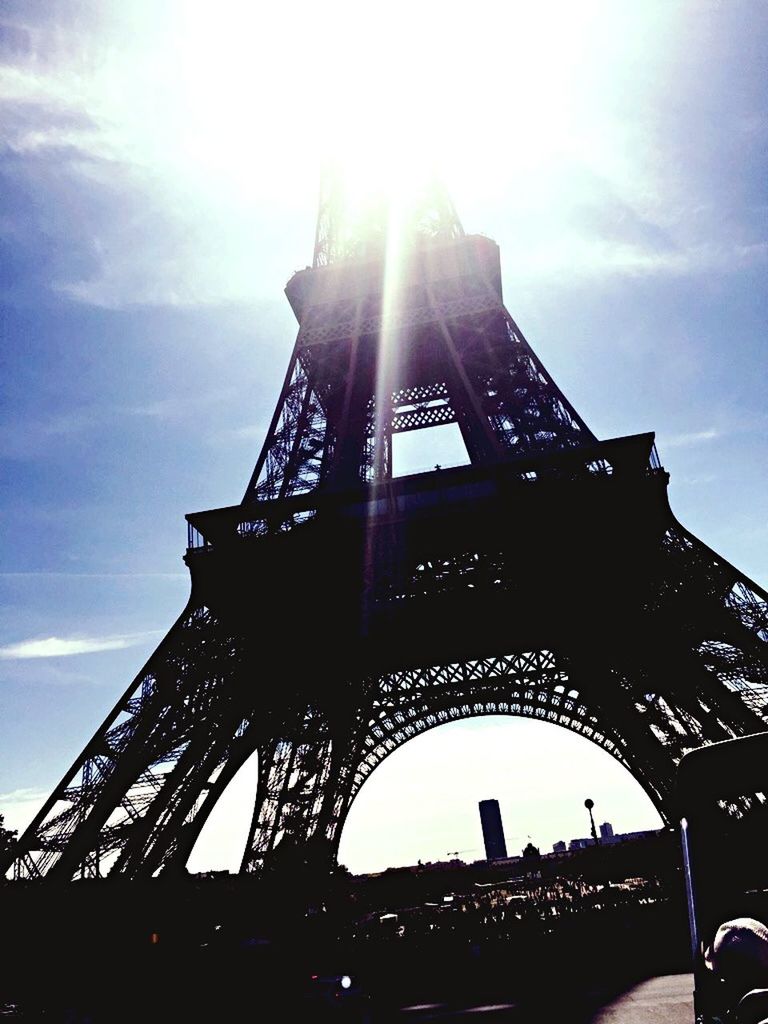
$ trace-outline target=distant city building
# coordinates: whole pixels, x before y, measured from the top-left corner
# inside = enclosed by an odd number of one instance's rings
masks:
[[[570,840],[568,847],[568,851],[573,851],[583,849],[594,845],[594,841],[590,838],[575,838]]]
[[[567,847],[565,841],[559,841],[553,844],[553,853],[562,853],[566,852]]]
[[[479,801],[479,808],[486,856],[487,860],[507,859],[507,850],[498,800],[492,799]]]
[[[607,822],[600,825],[600,843],[607,846],[657,835],[660,830],[644,830],[625,833],[614,833],[613,826]],[[574,838],[569,841],[568,846],[569,851],[584,849],[595,845],[594,838]],[[555,845],[554,852],[563,852],[558,848],[560,843]]]
[[[623,842],[642,839],[652,836],[658,835],[664,829],[658,829],[654,830],[643,830],[618,834],[614,835],[610,841],[614,843],[619,842]]]

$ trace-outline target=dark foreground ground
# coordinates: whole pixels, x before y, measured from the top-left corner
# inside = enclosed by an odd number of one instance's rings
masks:
[[[686,908],[680,899],[609,888],[572,900],[573,884],[541,896],[539,881],[528,896],[510,889],[473,890],[470,897],[453,896],[447,906],[423,895],[410,907],[396,906],[397,913],[369,914],[358,895],[308,915],[290,886],[199,885],[194,880],[172,885],[75,884],[60,890],[36,886],[0,886],[0,1019],[72,1024],[164,1024],[168,1022],[233,1024],[280,1021],[332,1022],[336,1024],[404,1024],[472,1017],[490,1021],[624,1024],[691,1021],[689,982],[678,977],[689,968]],[[342,992],[338,982],[344,975],[353,979]]]
[[[488,1024],[539,1024],[550,1021],[565,1024],[693,1024],[692,974],[673,974],[649,979],[629,986],[618,992],[595,988],[565,993],[555,991],[556,985],[539,1000],[509,1001],[462,1000],[455,997],[450,1002],[436,1000],[378,1009],[370,1004],[360,1013],[346,1009],[334,1010],[308,1005],[297,1009],[286,1000],[285,1006],[258,1007],[258,994],[252,994],[254,1002],[233,1017],[211,1008],[204,1011],[167,1007],[162,1019],[170,1022],[204,1020],[226,1023],[230,1020],[276,1021],[289,1020],[337,1020],[341,1023],[422,1024],[431,1021],[481,1021]],[[74,1008],[24,1009],[13,1004],[0,1007],[0,1019],[12,1021],[66,1021],[70,1024],[85,1024],[93,1019],[88,1012]],[[115,1001],[120,1002],[120,993],[115,992]]]
[[[693,974],[679,974],[655,978],[639,984],[622,993],[608,1004],[600,1009],[593,1019],[596,1024],[693,1024]]]
[[[421,1024],[428,1021],[475,1019],[489,1022],[591,1024],[692,1024],[690,976],[680,973],[685,967],[662,946],[663,933],[657,928],[626,928],[627,923],[601,914],[591,928],[578,927],[571,933],[517,943],[510,938],[468,943],[464,936],[439,936],[424,940],[302,946],[288,936],[278,943],[256,938],[213,937],[206,946],[182,953],[159,942],[139,947],[120,945],[104,935],[62,949],[45,942],[22,959],[12,955],[4,961],[6,1019],[69,1024],[123,1024],[197,1021],[236,1024],[248,1022],[305,1021],[332,1024]],[[346,974],[351,979],[345,992],[339,982]],[[655,915],[646,925],[660,924]]]
[[[539,1004],[508,1002],[474,1002],[464,1005],[435,1002],[402,1006],[390,1018],[393,1022],[419,1024],[426,1021],[479,1020],[489,1023],[529,1024],[552,1021],[564,1024],[693,1024],[693,976],[689,974],[673,974],[653,978],[631,985],[616,994],[595,989],[572,993],[564,998],[557,996],[544,997]]]

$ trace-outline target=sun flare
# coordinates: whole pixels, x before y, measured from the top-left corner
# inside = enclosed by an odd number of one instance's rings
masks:
[[[49,129],[20,132],[13,149],[27,153],[59,146],[94,157],[87,173],[146,191],[148,201],[185,228],[166,264],[165,284],[150,280],[129,286],[132,293],[155,301],[160,292],[176,296],[253,297],[253,243],[260,237],[273,253],[274,285],[297,252],[299,223],[305,233],[315,214],[321,171],[330,165],[339,171],[350,211],[385,202],[399,209],[413,202],[426,181],[440,180],[470,229],[489,227],[487,211],[503,203],[504,217],[495,229],[511,232],[516,242],[507,265],[519,255],[517,270],[542,275],[565,266],[603,266],[608,258],[627,266],[643,266],[643,256],[582,235],[577,217],[601,193],[612,193],[653,219],[655,198],[665,187],[652,145],[639,157],[635,126],[622,118],[622,105],[644,89],[635,72],[640,56],[646,78],[669,63],[674,12],[659,0],[640,5],[624,0],[479,1],[471,6],[425,0],[379,4],[333,0],[321,5],[299,0],[289,6],[222,0],[214,8],[197,0],[108,2],[92,42],[73,53],[61,39],[52,37],[44,65],[32,55],[9,69],[2,84],[4,97],[30,98],[54,111]],[[67,286],[71,295],[113,303],[126,288],[125,270],[114,266],[98,287],[89,279]],[[128,226],[140,235],[142,217]]]
[[[337,0],[320,6],[303,0],[291,5],[258,5],[224,0],[212,15],[210,7],[197,2],[172,5],[174,16],[157,26],[153,7],[136,6],[131,35],[142,51],[137,87],[145,93],[138,105],[135,91],[101,88],[114,122],[126,122],[146,150],[177,160],[188,178],[235,189],[241,197],[294,188],[297,174],[313,172],[331,159],[344,166],[348,187],[403,191],[415,170],[438,169],[442,177],[481,187],[502,168],[532,177],[561,151],[578,144],[584,130],[578,110],[580,94],[589,81],[590,55],[598,46],[607,4],[592,0],[576,5],[566,0],[545,0],[540,4],[479,2],[471,8],[428,0],[416,4],[394,3],[386,7]]]

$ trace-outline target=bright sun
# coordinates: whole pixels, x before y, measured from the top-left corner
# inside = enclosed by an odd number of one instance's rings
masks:
[[[186,1],[172,6],[173,15],[158,27],[154,6],[137,6],[131,33],[141,56],[136,89],[103,89],[115,121],[126,123],[155,159],[175,160],[189,177],[235,190],[244,198],[293,188],[297,180],[332,159],[345,167],[345,177],[359,187],[404,189],[414,175],[436,168],[445,179],[482,184],[499,164],[533,178],[537,168],[580,140],[577,112],[579,91],[588,77],[591,53],[598,45],[606,2],[561,0],[462,4],[431,0],[377,4],[339,0],[268,5],[226,0],[214,5]],[[132,56],[127,47],[121,76]]]

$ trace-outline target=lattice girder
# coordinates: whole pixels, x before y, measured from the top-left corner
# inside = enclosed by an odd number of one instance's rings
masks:
[[[676,523],[666,500],[667,479],[649,434],[598,442],[546,370],[503,305],[498,247],[487,238],[465,235],[445,207],[417,224],[419,241],[404,263],[395,287],[378,250],[353,260],[327,218],[319,222],[316,266],[293,276],[286,291],[299,323],[298,336],[265,442],[241,505],[188,515],[192,593],[188,606],[22,837],[12,857],[17,877],[68,878],[110,872],[134,878],[183,867],[216,801],[247,758],[258,751],[258,788],[242,871],[260,870],[303,843],[333,858],[351,803],[377,764],[409,739],[443,722],[487,714],[517,715],[568,727],[605,749],[631,772],[667,818],[676,764],[688,749],[768,725],[768,594]],[[402,478],[391,475],[394,434],[456,423],[471,464]]]
[[[37,863],[33,873],[68,876],[77,869],[87,873],[89,863],[122,861],[130,848],[133,865],[145,862],[144,847],[137,838],[142,833],[148,843],[157,831],[164,832],[163,812],[178,803],[185,790],[198,793],[204,768],[211,766],[211,753],[221,741],[215,727],[219,717],[227,728],[227,715],[234,720],[232,693],[237,676],[233,669],[237,656],[234,644],[205,608],[190,606],[85,751],[63,784],[56,790],[31,826],[27,840],[29,856]],[[208,739],[198,723],[208,720]],[[194,775],[185,781],[185,765]]]
[[[537,622],[525,607],[557,591],[563,548],[536,545],[523,557],[518,531],[529,537],[540,506],[521,501],[521,494],[576,494],[574,480],[600,505],[626,489],[628,507],[639,507],[628,468],[636,464],[633,443],[545,463],[559,469],[550,477],[539,462],[533,480],[504,486],[518,530],[508,531],[509,514],[495,491],[473,475],[476,496],[468,514],[462,487],[455,515],[443,501],[412,519],[405,518],[395,492],[375,515],[364,514],[371,577],[367,623],[355,624],[339,602],[336,619],[311,597],[302,617],[302,636],[312,659],[281,660],[282,686],[276,690],[253,689],[264,642],[252,636],[252,618],[232,589],[236,566],[242,580],[269,579],[275,608],[263,623],[263,635],[277,642],[284,603],[295,599],[288,551],[297,551],[297,565],[317,580],[354,568],[343,544],[357,544],[350,520],[338,531],[325,513],[326,543],[311,522],[313,545],[305,545],[301,526],[279,538],[281,557],[251,564],[249,555],[273,550],[269,534],[254,538],[234,530],[230,547],[204,549],[194,557],[196,594],[208,590],[213,604],[192,604],[85,751],[78,767],[58,790],[18,854],[17,871],[28,876],[113,871],[132,877],[183,864],[205,819],[227,782],[253,749],[260,752],[259,790],[244,870],[260,869],[283,844],[322,839],[334,851],[353,798],[376,765],[408,739],[444,721],[498,712],[548,721],[578,732],[612,753],[639,781],[665,814],[675,765],[687,749],[764,727],[766,719],[764,594],[663,513],[656,526],[635,535],[638,553],[617,568],[591,557],[592,570],[610,573],[568,605],[573,623],[558,613],[547,625],[556,647],[524,647],[522,638]],[[387,649],[400,664],[374,674],[349,674],[364,648],[351,647],[351,662],[328,631],[334,621],[375,641],[379,622],[403,643]],[[444,661],[406,661],[406,623],[427,652],[465,632],[465,644],[486,645],[485,655]],[[521,642],[511,649],[488,647],[490,634],[474,628],[492,620],[493,630],[512,632]],[[659,478],[643,470],[638,484],[657,502]],[[226,587],[210,589],[217,564]],[[440,623],[433,637],[418,624]],[[306,562],[310,550],[323,556],[318,563]],[[597,617],[587,609],[592,599],[600,602]],[[621,515],[615,543],[623,536]]]
[[[383,271],[371,270],[367,285],[358,268],[351,266],[347,284],[336,269],[330,300],[322,288],[324,271],[301,271],[288,288],[301,325],[289,372],[246,498],[274,499],[332,484],[345,485],[391,475],[390,438],[393,433],[458,422],[471,462],[483,463],[506,455],[560,449],[594,442],[594,437],[559,390],[503,306],[492,263],[499,255],[488,239],[461,239],[453,243],[465,277],[441,279],[439,275],[458,271],[430,265],[424,286],[409,290],[387,306],[384,297]],[[398,359],[390,359],[392,348],[398,348]],[[357,298],[343,296],[361,288]]]

